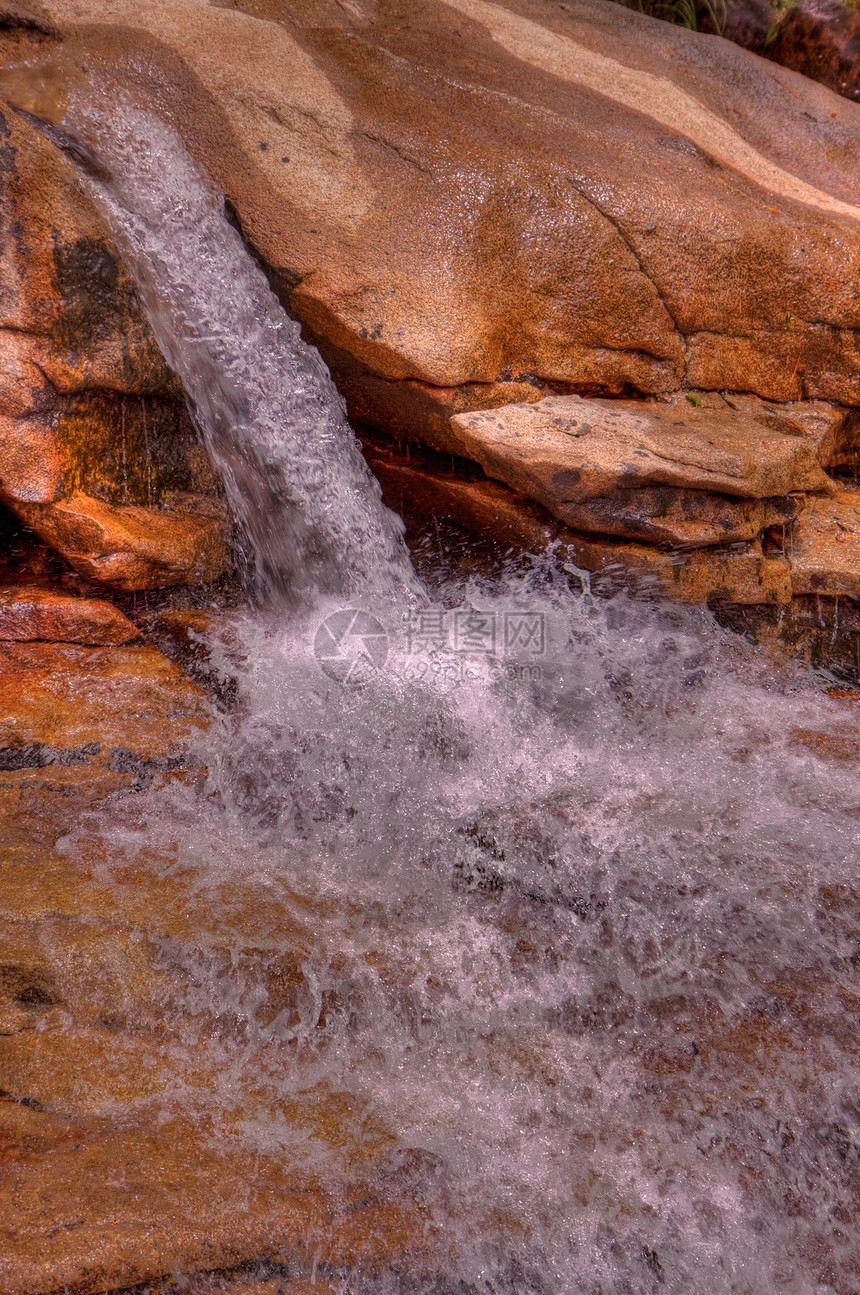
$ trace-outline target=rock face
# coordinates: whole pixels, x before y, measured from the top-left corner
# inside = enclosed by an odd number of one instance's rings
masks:
[[[791,547],[792,590],[796,594],[824,594],[832,597],[847,596],[853,599],[860,598],[860,490],[856,488],[841,488],[833,498],[813,501],[793,529]]]
[[[783,525],[795,515],[793,492],[826,491],[830,485],[807,438],[775,430],[737,412],[581,399],[577,397],[551,397],[534,404],[512,405],[492,411],[459,415],[452,420],[453,449],[479,462],[488,474],[535,498],[565,522],[578,529],[678,545],[708,545],[755,538],[764,528]]]
[[[8,110],[0,116],[3,163],[0,172],[0,220],[3,250],[0,259],[0,498],[90,579],[132,590],[213,578],[225,569],[227,532],[212,471],[191,427],[181,393],[151,336],[131,281],[120,264],[104,226],[83,193],[74,170],[53,145]],[[209,518],[189,517],[188,512],[208,507]],[[173,501],[177,491],[185,496],[178,508]]]
[[[53,80],[46,72],[23,107],[65,119],[60,85],[74,85],[83,48],[104,78],[109,102],[112,77],[136,99],[171,115],[189,146],[231,202],[247,239],[267,264],[290,307],[332,351],[343,353],[372,405],[374,383],[407,384],[429,427],[437,413],[439,389],[457,389],[481,407],[533,383],[536,396],[556,386],[660,393],[684,387],[751,391],[779,401],[810,395],[851,404],[860,401],[856,335],[859,308],[851,285],[860,265],[855,106],[734,46],[648,19],[601,0],[552,7],[534,0],[420,0],[358,0],[354,3],[199,6],[187,0],[121,0],[107,13],[97,0],[49,0],[40,7],[42,25],[63,33],[62,47],[44,36],[38,52],[62,69]]]

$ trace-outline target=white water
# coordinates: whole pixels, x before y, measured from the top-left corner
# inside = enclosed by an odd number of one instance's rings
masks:
[[[346,418],[344,405],[319,354],[301,341],[299,325],[285,315],[262,273],[249,257],[237,231],[225,220],[223,204],[186,153],[177,135],[159,120],[124,103],[120,93],[109,103],[87,102],[70,115],[71,124],[84,130],[114,179],[108,185],[90,176],[84,181],[103,212],[136,283],[161,350],[182,381],[211,458],[221,472],[233,510],[250,539],[263,596],[297,596],[320,589],[346,596],[422,596],[413,576],[399,518],[382,504],[379,486],[367,468]]]
[[[354,688],[325,675],[312,650],[321,622],[343,604],[329,595],[299,617],[260,612],[236,620],[227,646],[212,645],[216,664],[239,677],[239,706],[217,720],[201,753],[210,772],[204,795],[182,788],[142,796],[80,829],[105,839],[119,907],[129,861],[182,890],[190,933],[163,939],[160,959],[176,990],[169,1004],[173,1076],[203,1043],[223,1079],[214,1093],[174,1079],[158,1100],[211,1118],[222,1139],[246,1147],[251,1183],[257,1154],[283,1155],[334,1179],[351,1173],[346,1153],[295,1130],[280,1112],[284,1099],[325,1086],[355,1095],[354,1140],[378,1121],[395,1133],[395,1147],[371,1160],[374,1190],[392,1200],[419,1199],[438,1245],[428,1290],[801,1294],[859,1289],[860,1099],[856,1044],[860,895],[856,882],[860,782],[855,761],[818,757],[856,740],[855,712],[815,691],[801,674],[775,672],[697,612],[591,599],[549,562],[509,570],[494,585],[434,579],[432,613],[474,607],[498,618],[512,611],[545,616],[547,650],[517,658],[412,645],[389,600],[375,608],[391,635],[391,657]],[[220,363],[230,375],[242,440],[251,394],[243,390],[246,318],[216,312],[206,293],[227,300],[236,277],[262,286],[206,197],[206,268],[170,252],[174,232],[135,215],[138,204],[187,219],[194,174],[173,152],[149,175],[169,192],[140,195],[131,172],[123,172],[124,205],[105,205],[127,250],[135,230],[151,247],[128,254],[167,350],[202,411],[218,402],[211,438],[220,461],[231,461]],[[361,590],[411,588],[393,532],[376,520],[373,569],[361,511]],[[253,526],[259,480],[239,466],[230,485],[273,580],[281,551]],[[263,1017],[267,967],[297,955],[302,980],[288,1009]],[[416,1290],[407,1268],[385,1280],[343,1275],[343,1289]],[[313,470],[336,478],[341,451],[328,439]],[[217,318],[220,331],[203,344],[186,319]],[[101,138],[102,151],[116,171],[131,154]],[[310,931],[298,954],[290,922],[299,913]],[[341,549],[350,563],[356,548],[349,533]],[[277,462],[279,428],[266,424]],[[341,489],[326,478],[312,497]],[[392,579],[376,577],[392,553]]]

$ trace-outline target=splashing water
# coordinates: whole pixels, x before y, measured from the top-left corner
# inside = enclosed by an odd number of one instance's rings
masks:
[[[805,675],[767,666],[700,612],[590,597],[550,560],[512,567],[493,582],[434,577],[432,605],[399,618],[384,598],[376,610],[390,643],[356,688],[320,668],[320,629],[343,605],[329,596],[288,623],[271,611],[242,616],[209,644],[214,668],[239,678],[238,706],[216,720],[200,754],[209,771],[205,795],[177,786],[92,817],[63,846],[74,853],[100,842],[118,907],[149,878],[181,895],[182,929],[156,937],[168,1000],[162,1008],[171,1081],[145,1102],[197,1112],[223,1140],[247,1149],[249,1181],[258,1156],[281,1155],[336,1179],[385,1127],[392,1143],[367,1157],[375,1193],[420,1201],[429,1235],[442,1239],[428,1290],[628,1294],[653,1291],[801,1295],[857,1289],[860,1122],[856,1017],[860,994],[860,894],[855,871],[860,782],[853,711],[816,691]],[[269,529],[254,529],[261,473],[245,465],[250,409],[266,410],[263,441],[278,465],[283,431],[309,498],[342,500],[344,461],[358,470],[339,439],[342,413],[307,349],[279,365],[246,348],[258,303],[272,348],[296,341],[195,171],[151,125],[140,161],[140,120],[119,118],[135,143],[99,142],[120,178],[104,208],[139,275],[165,351],[185,380],[270,577],[295,557]],[[341,534],[351,582],[386,593],[414,587],[397,537],[360,472],[358,531]],[[355,1111],[345,1151],[312,1132],[298,1140],[282,1110],[319,1089],[351,1093]],[[497,637],[453,652],[437,636],[461,614]],[[423,1290],[410,1275],[349,1280],[346,1289]],[[517,616],[543,631],[506,656],[506,627]],[[193,1080],[201,1045],[223,1079],[211,1090]],[[336,522],[311,508],[308,524],[331,542]],[[238,290],[224,293],[224,247]],[[176,204],[179,234],[162,227]]]
[[[164,355],[181,378],[210,456],[224,478],[231,506],[251,541],[263,595],[269,599],[323,591],[347,596],[422,596],[405,547],[401,520],[383,505],[379,486],[365,464],[345,414],[344,405],[319,354],[301,340],[299,325],[288,318],[225,216],[223,204],[188,155],[176,133],[158,119],[123,103],[121,94],[108,107],[90,102],[77,108],[99,154],[113,175],[108,183],[88,174],[83,180],[102,211],[138,287],[149,320]]]

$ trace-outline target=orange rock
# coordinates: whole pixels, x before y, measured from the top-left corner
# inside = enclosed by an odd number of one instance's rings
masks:
[[[532,500],[494,482],[462,481],[370,455],[370,462],[383,487],[385,500],[408,520],[422,521],[436,513],[499,547],[539,553],[551,547],[570,564],[614,584],[626,584],[642,592],[653,592],[677,601],[698,604],[717,598],[743,604],[787,604],[791,597],[788,561],[782,553],[764,553],[759,541],[730,550],[709,549],[682,552],[662,550],[650,545],[606,539],[571,530],[554,519]]]
[[[789,551],[792,589],[795,594],[817,594],[835,597],[846,595],[852,598],[860,598],[860,488],[842,488],[831,498],[815,498],[792,527]]]
[[[41,640],[76,643],[97,646],[125,644],[141,636],[139,629],[115,607],[103,600],[80,598],[39,586],[11,586],[0,589],[0,640],[28,641]]]
[[[745,52],[604,3],[554,8],[533,0],[449,0],[430,9],[418,0],[398,4],[195,6],[184,0],[121,1],[107,16],[98,0],[46,0],[39,12],[64,38],[31,46],[47,70],[22,91],[20,69],[6,91],[31,110],[61,120],[68,91],[97,68],[144,104],[158,102],[236,211],[246,236],[303,322],[378,379],[426,383],[411,394],[435,409],[431,389],[502,383],[596,384],[653,393],[691,386],[752,391],[782,401],[806,394],[849,404],[859,401],[853,265],[860,266],[852,106]]]
[[[227,529],[224,514],[215,501],[203,511],[198,500],[190,500],[191,507],[162,510],[131,505],[115,506],[80,492],[51,505],[20,504],[17,511],[40,536],[66,558],[82,576],[126,590],[134,590],[210,581],[223,574],[228,564]]]

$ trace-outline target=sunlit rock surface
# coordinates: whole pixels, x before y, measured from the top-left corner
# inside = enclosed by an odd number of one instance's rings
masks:
[[[459,415],[452,422],[452,449],[480,463],[487,473],[539,501],[574,528],[677,546],[705,545],[755,539],[764,528],[783,525],[796,514],[795,493],[827,491],[830,485],[802,428],[777,431],[738,411],[586,400],[575,397],[551,397],[534,404],[511,405],[498,410]]]
[[[178,0],[121,1],[107,11],[94,0],[51,0],[39,9],[42,26],[62,32],[62,46],[43,35],[36,51],[48,70],[22,106],[55,118],[93,76],[110,75],[133,99],[168,113],[237,213],[250,244],[269,266],[292,310],[320,336],[380,378],[450,388],[521,380],[665,393],[681,386],[745,390],[782,401],[806,394],[853,403],[859,399],[854,281],[859,254],[855,105],[732,44],[649,19],[600,0],[555,7],[532,0],[349,4],[200,6]],[[28,97],[13,79],[6,93]]]

